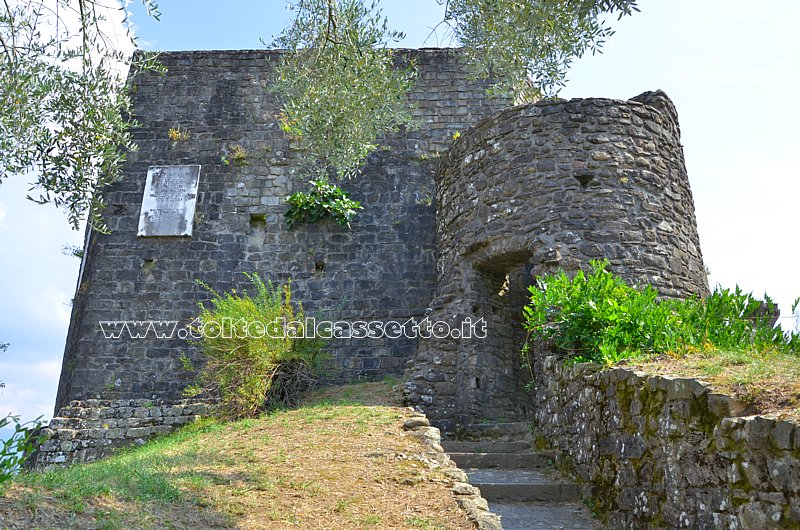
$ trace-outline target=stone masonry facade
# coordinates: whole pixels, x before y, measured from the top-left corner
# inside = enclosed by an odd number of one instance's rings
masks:
[[[486,97],[486,83],[469,79],[453,49],[399,50],[395,55],[400,63],[415,59],[419,74],[409,100],[418,127],[386,137],[358,179],[340,184],[365,206],[350,229],[330,221],[287,229],[284,219],[288,194],[308,188],[308,178],[298,173],[297,155],[276,121],[281,106],[269,88],[280,52],[260,51],[180,52],[159,55],[168,73],[144,73],[132,79],[131,90],[134,117],[142,124],[131,132],[140,149],[128,155],[124,179],[106,190],[108,234],[89,233],[69,330],[55,411],[76,399],[178,399],[194,375],[181,368],[180,354],[198,359],[192,344],[178,337],[133,339],[124,332],[117,340],[104,337],[99,321],[177,320],[182,328],[198,315],[198,303],[209,299],[208,292],[195,281],[201,280],[218,292],[247,287],[243,272],[256,272],[265,280],[284,282],[291,279],[295,299],[303,302],[307,313],[329,320],[372,320],[404,322],[413,317],[423,317],[436,284],[435,171],[439,153],[446,151],[455,134],[506,104]],[[146,173],[149,166],[201,164],[193,237],[136,237]],[[415,352],[417,342],[411,338],[391,339],[338,339],[328,345],[334,361],[333,382],[401,375]],[[245,166],[224,162],[237,144],[248,152]],[[190,136],[184,141],[169,141],[169,128],[179,128]]]
[[[127,329],[109,338],[99,322],[175,321],[179,329],[191,323],[209,294],[199,280],[218,292],[246,288],[245,271],[275,282],[292,281],[293,293],[311,315],[330,320],[404,322],[412,318],[445,325],[455,332],[480,324],[461,337],[434,327],[431,338],[336,339],[327,346],[334,361],[333,382],[403,374],[410,362],[407,398],[444,428],[482,419],[526,419],[533,409],[524,389],[531,377],[522,370],[518,355],[523,339],[520,318],[527,287],[536,275],[562,268],[573,271],[595,258],[609,258],[612,270],[634,283],[652,282],[666,297],[708,292],[675,108],[664,92],[648,92],[627,101],[604,99],[559,100],[505,108],[508,102],[487,98],[485,82],[470,79],[455,50],[398,50],[399,64],[414,60],[420,74],[409,101],[418,126],[387,137],[358,180],[342,183],[365,206],[350,230],[331,221],[286,229],[286,196],[307,186],[291,143],[276,123],[281,103],[269,88],[279,51],[183,52],[161,54],[167,74],[143,73],[131,79],[132,110],[140,125],[132,131],[139,150],[128,155],[124,179],[104,191],[110,235],[89,231],[66,346],[55,411],[76,399],[178,399],[195,374],[182,368],[181,355],[200,360],[194,344],[176,335],[132,337]],[[137,229],[148,167],[174,165],[201,165],[196,204],[190,237],[137,237]],[[230,155],[239,146],[248,153],[244,164],[231,163]],[[169,129],[185,131],[187,138],[170,140]]]
[[[435,327],[430,338],[339,338],[327,345],[335,366],[329,377],[334,383],[409,373],[407,397],[441,427],[483,419],[525,419],[532,408],[524,389],[531,376],[521,371],[518,353],[523,340],[520,317],[526,291],[534,276],[560,268],[575,270],[594,258],[609,258],[612,270],[630,281],[653,283],[666,297],[708,292],[675,108],[664,92],[648,92],[627,101],[604,99],[558,100],[514,107],[486,96],[487,83],[470,78],[455,49],[397,50],[397,63],[416,62],[419,77],[408,99],[418,126],[386,137],[357,180],[341,183],[365,207],[350,229],[330,221],[286,229],[287,195],[308,187],[291,142],[276,123],[281,103],[269,88],[280,51],[173,52],[160,55],[167,74],[148,72],[132,77],[130,85],[138,151],[128,154],[123,179],[106,190],[108,235],[89,231],[62,366],[56,411],[75,399],[178,399],[195,374],[182,368],[181,355],[200,361],[195,344],[178,335],[198,315],[198,304],[211,298],[199,280],[218,292],[247,288],[245,273],[258,273],[265,281],[291,282],[295,299],[302,300],[307,313],[326,320],[440,323],[457,331],[473,326],[473,333],[456,338]],[[172,165],[201,165],[195,210],[190,237],[137,237],[148,167]],[[130,336],[148,330],[115,328],[120,336],[106,336],[99,322],[173,321],[178,326],[171,336]],[[230,163],[237,145],[248,153],[244,164]],[[169,129],[185,131],[184,139],[169,139]]]

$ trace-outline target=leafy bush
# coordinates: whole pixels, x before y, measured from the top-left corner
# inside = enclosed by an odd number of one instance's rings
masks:
[[[305,315],[301,303],[296,306],[292,303],[290,283],[277,286],[264,282],[255,274],[246,274],[256,289],[254,297],[234,292],[220,294],[203,284],[212,294],[211,307],[201,306],[201,346],[206,362],[200,371],[197,384],[187,389],[187,394],[196,395],[204,391],[219,398],[219,413],[225,417],[234,418],[253,416],[266,409],[294,405],[300,393],[313,385],[326,357],[321,351],[324,344],[320,339],[305,338]]]
[[[288,227],[292,228],[296,223],[314,223],[328,216],[332,217],[340,224],[350,227],[350,223],[362,206],[358,201],[353,200],[338,186],[330,183],[324,179],[311,180],[312,188],[311,193],[297,192],[289,196],[287,201],[291,206],[285,215]]]
[[[39,419],[21,424],[19,415],[8,415],[0,420],[0,430],[13,423],[14,431],[11,437],[3,441],[0,447],[0,484],[4,483],[18,473],[24,463],[36,450],[40,444],[44,441],[44,437],[36,432],[41,426]]]
[[[530,304],[524,308],[525,327],[530,336],[552,341],[556,349],[567,351],[576,362],[590,361],[613,364],[623,359],[651,353],[683,353],[693,351],[730,350],[800,352],[800,334],[784,333],[780,326],[772,327],[775,304],[765,294],[765,302],[760,301],[736,287],[734,291],[718,288],[705,299],[693,297],[686,300],[660,299],[657,290],[650,285],[637,290],[606,270],[608,261],[592,261],[589,274],[579,271],[571,278],[563,272],[538,278],[537,285],[530,287]]]

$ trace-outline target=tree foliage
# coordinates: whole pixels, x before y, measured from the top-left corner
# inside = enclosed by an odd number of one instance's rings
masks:
[[[133,122],[128,113],[130,104],[122,77],[131,60],[139,62],[132,71],[153,67],[152,56],[138,54],[129,59],[122,53],[119,41],[104,34],[104,9],[98,0],[5,0],[0,7],[0,181],[14,174],[32,174],[31,200],[64,208],[73,227],[77,227],[84,213],[90,210],[93,223],[101,229],[102,198],[96,192],[119,178],[126,151],[135,147],[128,132]],[[413,83],[414,68],[393,55],[388,45],[403,35],[390,29],[375,0],[295,0],[289,4],[297,16],[272,44],[290,51],[278,68],[275,88],[282,95],[283,111],[279,121],[300,152],[306,178],[351,177],[358,173],[368,155],[377,149],[379,138],[412,123],[406,96]],[[444,22],[452,29],[453,44],[465,47],[465,55],[475,77],[498,79],[494,92],[527,97],[553,96],[563,84],[569,63],[587,51],[596,51],[613,32],[603,18],[607,15],[623,16],[637,10],[635,0],[436,0],[446,5]],[[142,0],[149,14],[159,18],[156,0]]]
[[[405,95],[412,86],[413,66],[397,69],[387,44],[403,35],[390,30],[375,1],[368,6],[361,0],[300,0],[289,6],[297,12],[293,23],[274,41],[274,45],[291,51],[279,69],[276,88],[284,98],[281,126],[294,140],[312,177],[324,176],[332,168],[339,178],[356,175],[369,154],[377,148],[379,137],[411,122]],[[614,13],[621,17],[636,10],[636,0],[437,0],[446,4],[444,23],[452,29],[453,43],[463,47],[473,77],[497,79],[491,90],[493,94],[530,100],[555,95],[564,84],[566,72],[572,61],[588,51],[596,52],[614,31],[602,18]]]
[[[502,95],[526,100],[555,96],[564,85],[567,70],[574,59],[579,58],[588,51],[596,52],[614,32],[603,17],[615,14],[620,18],[638,10],[635,0],[446,0],[445,22],[452,28],[455,41],[464,48],[473,75],[479,78],[493,78],[498,80],[492,91]]]
[[[410,123],[411,118],[406,101],[406,93],[412,87],[413,68],[395,68],[395,60],[387,44],[403,37],[401,33],[390,30],[375,1],[368,7],[362,0],[301,0],[289,6],[297,13],[293,22],[274,42],[275,46],[290,51],[278,68],[275,88],[283,98],[283,113],[280,118],[281,127],[295,141],[310,177],[326,177],[330,169],[340,178],[351,177],[358,173],[366,157],[378,147],[377,138]]]
[[[130,103],[124,85],[124,76],[131,61],[120,48],[120,42],[104,33],[107,10],[94,0],[32,0],[24,2],[5,1],[0,9],[0,181],[12,175],[29,174],[34,180],[28,198],[40,204],[51,203],[65,210],[73,227],[77,228],[87,209],[95,226],[104,228],[100,215],[104,204],[96,191],[118,179],[126,150],[135,148],[128,131],[133,122],[127,113]],[[146,68],[152,65],[152,56],[137,56],[137,67]],[[149,11],[158,17],[157,5],[151,0],[143,0]]]
[[[21,471],[27,459],[31,457],[37,449],[45,440],[45,436],[41,434],[40,429],[42,425],[41,416],[35,420],[23,423],[18,415],[9,414],[0,419],[0,429],[5,429],[13,425],[13,431],[7,439],[0,439],[0,485],[9,480],[15,475]]]

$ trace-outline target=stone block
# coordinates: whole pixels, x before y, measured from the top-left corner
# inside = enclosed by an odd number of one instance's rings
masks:
[[[776,448],[783,450],[789,450],[792,448],[794,431],[797,426],[796,422],[784,421],[778,421],[770,434],[770,439]]]
[[[126,432],[126,438],[144,438],[149,437],[152,432],[152,428],[148,427],[138,427],[136,428],[128,428]]]
[[[708,398],[708,405],[709,411],[717,417],[738,416],[744,415],[748,412],[749,406],[745,403],[730,396],[723,394],[713,393],[709,393]]]
[[[425,417],[419,416],[417,417],[412,417],[405,420],[403,424],[403,428],[407,430],[411,430],[415,429],[419,427],[425,427],[430,426],[430,421]]]

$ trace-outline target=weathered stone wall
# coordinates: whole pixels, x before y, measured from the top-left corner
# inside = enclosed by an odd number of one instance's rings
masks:
[[[651,283],[665,296],[685,296],[709,292],[698,240],[693,201],[686,172],[675,107],[662,91],[645,93],[631,100],[583,99],[539,103],[507,109],[489,117],[462,134],[442,160],[437,173],[437,224],[439,236],[438,283],[430,321],[445,321],[456,328],[466,319],[484,319],[487,333],[485,338],[448,338],[421,342],[408,387],[411,402],[422,405],[430,417],[446,428],[486,418],[523,419],[532,405],[525,400],[524,384],[531,379],[518,360],[524,338],[521,317],[527,289],[535,276],[561,268],[569,271],[587,266],[590,259],[607,258],[611,263],[611,270],[632,283]]]
[[[268,90],[279,51],[179,52],[159,55],[168,72],[138,75],[131,84],[134,117],[142,124],[131,132],[140,150],[129,154],[124,179],[106,190],[108,235],[91,233],[75,299],[55,410],[71,400],[93,398],[177,398],[194,375],[181,369],[180,353],[197,358],[190,344],[176,337],[133,339],[124,334],[120,339],[104,339],[98,321],[145,320],[177,320],[183,327],[197,315],[197,303],[208,299],[208,293],[195,282],[200,279],[219,292],[246,285],[242,272],[258,272],[262,278],[281,282],[291,278],[296,300],[302,300],[309,313],[325,319],[401,321],[424,314],[435,286],[435,228],[434,169],[437,154],[447,149],[454,133],[501,108],[504,102],[486,99],[484,83],[470,80],[453,50],[398,51],[398,62],[415,58],[420,76],[409,98],[419,127],[392,135],[371,158],[361,178],[341,185],[365,206],[350,230],[331,222],[287,229],[284,220],[286,195],[308,187],[307,178],[297,172],[297,156],[277,123],[278,97]],[[192,238],[136,237],[146,173],[150,165],[202,164]],[[332,377],[341,381],[401,374],[416,348],[416,339],[338,339],[329,345],[338,371]],[[236,144],[248,151],[246,167],[222,162]],[[188,140],[170,142],[167,130],[178,127],[189,134]]]
[[[37,469],[45,469],[52,466],[89,462],[108,456],[114,449],[136,443],[141,444],[154,436],[166,434],[209,413],[209,406],[205,403],[186,400],[169,404],[159,401],[138,399],[109,401],[99,400],[74,401],[60,411],[40,433],[48,438],[39,448],[30,465]]]
[[[633,528],[750,529],[754,530],[800,528],[800,424],[762,416],[736,417],[748,412],[743,404],[731,398],[714,393],[696,380],[650,376],[622,368],[601,370],[599,366],[584,364],[565,366],[561,357],[540,358],[535,366],[534,403],[534,433],[555,451],[558,463],[583,481],[585,494],[607,521],[608,528]]]

